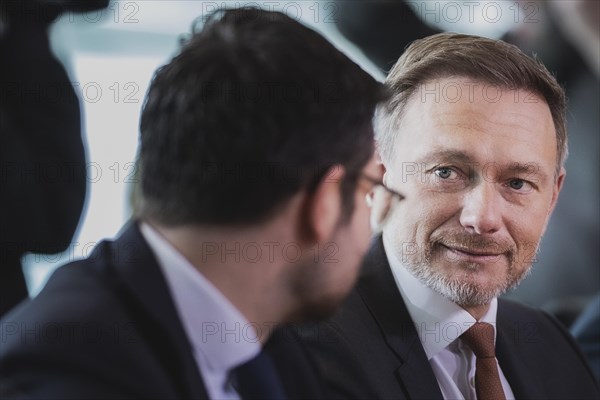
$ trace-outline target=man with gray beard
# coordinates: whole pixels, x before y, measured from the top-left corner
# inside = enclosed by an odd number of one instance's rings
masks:
[[[371,399],[579,399],[600,397],[599,389],[585,361],[569,334],[549,315],[497,297],[517,285],[530,272],[541,239],[565,179],[564,161],[567,155],[566,104],[564,91],[543,65],[505,42],[467,35],[439,34],[412,43],[390,72],[386,82],[393,95],[388,102],[379,107],[376,120],[378,145],[385,186],[408,196],[400,204],[386,190],[370,194],[373,213],[371,223],[383,233],[375,239],[364,264],[361,279],[340,311],[328,322],[301,332],[325,377],[332,397]]]

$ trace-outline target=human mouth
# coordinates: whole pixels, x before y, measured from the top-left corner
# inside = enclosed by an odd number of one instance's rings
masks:
[[[449,251],[449,253],[453,255],[452,260],[457,261],[488,262],[495,261],[503,254],[495,251],[465,247],[457,246],[451,246],[442,244],[443,247]]]

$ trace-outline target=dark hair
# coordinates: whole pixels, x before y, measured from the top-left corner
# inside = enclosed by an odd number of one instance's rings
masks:
[[[391,99],[385,104],[380,106],[377,113],[377,140],[379,149],[383,158],[388,159],[393,151],[394,138],[397,133],[395,129],[402,117],[404,109],[408,101],[418,88],[432,80],[449,77],[465,77],[508,89],[523,89],[531,91],[545,100],[549,107],[556,131],[557,145],[557,156],[556,174],[557,178],[567,156],[566,101],[565,92],[553,76],[539,60],[528,56],[515,46],[502,41],[469,35],[450,33],[443,33],[434,35],[415,41],[408,47],[389,73],[386,83],[391,93]]]
[[[250,224],[264,221],[297,192],[314,188],[331,166],[341,163],[348,171],[342,185],[345,215],[351,214],[357,175],[371,156],[373,149],[372,117],[377,103],[384,98],[383,86],[318,34],[284,14],[251,8],[221,11],[209,17],[202,30],[193,33],[178,55],[156,72],[147,95],[141,117],[141,149],[139,155],[141,174],[141,213],[166,224],[206,224],[227,225]]]

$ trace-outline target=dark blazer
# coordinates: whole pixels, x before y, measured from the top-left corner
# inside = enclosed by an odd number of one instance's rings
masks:
[[[442,395],[412,321],[394,280],[381,240],[378,236],[366,258],[359,282],[339,312],[330,321],[300,330],[301,335],[316,361],[327,385],[330,398],[381,399],[442,399]],[[600,393],[589,368],[570,335],[551,316],[509,301],[499,300],[497,320],[497,356],[500,365],[517,399],[599,399]]]
[[[34,299],[17,307],[1,321],[0,373],[0,397],[24,395],[29,398],[113,398],[208,399],[205,387],[165,280],[154,256],[140,232],[136,224],[130,224],[115,242],[105,241],[100,243],[88,259],[69,264],[58,269],[38,296]],[[275,334],[267,347],[280,371],[281,379],[289,398],[310,398],[321,397],[321,392],[306,354],[295,342]]]

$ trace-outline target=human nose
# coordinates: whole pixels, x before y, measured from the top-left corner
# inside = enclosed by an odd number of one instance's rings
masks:
[[[460,217],[460,222],[462,226],[472,233],[483,235],[486,234],[492,234],[500,230],[502,225],[502,199],[501,194],[497,192],[495,185],[491,182],[482,182],[466,194],[463,202],[463,206]]]

